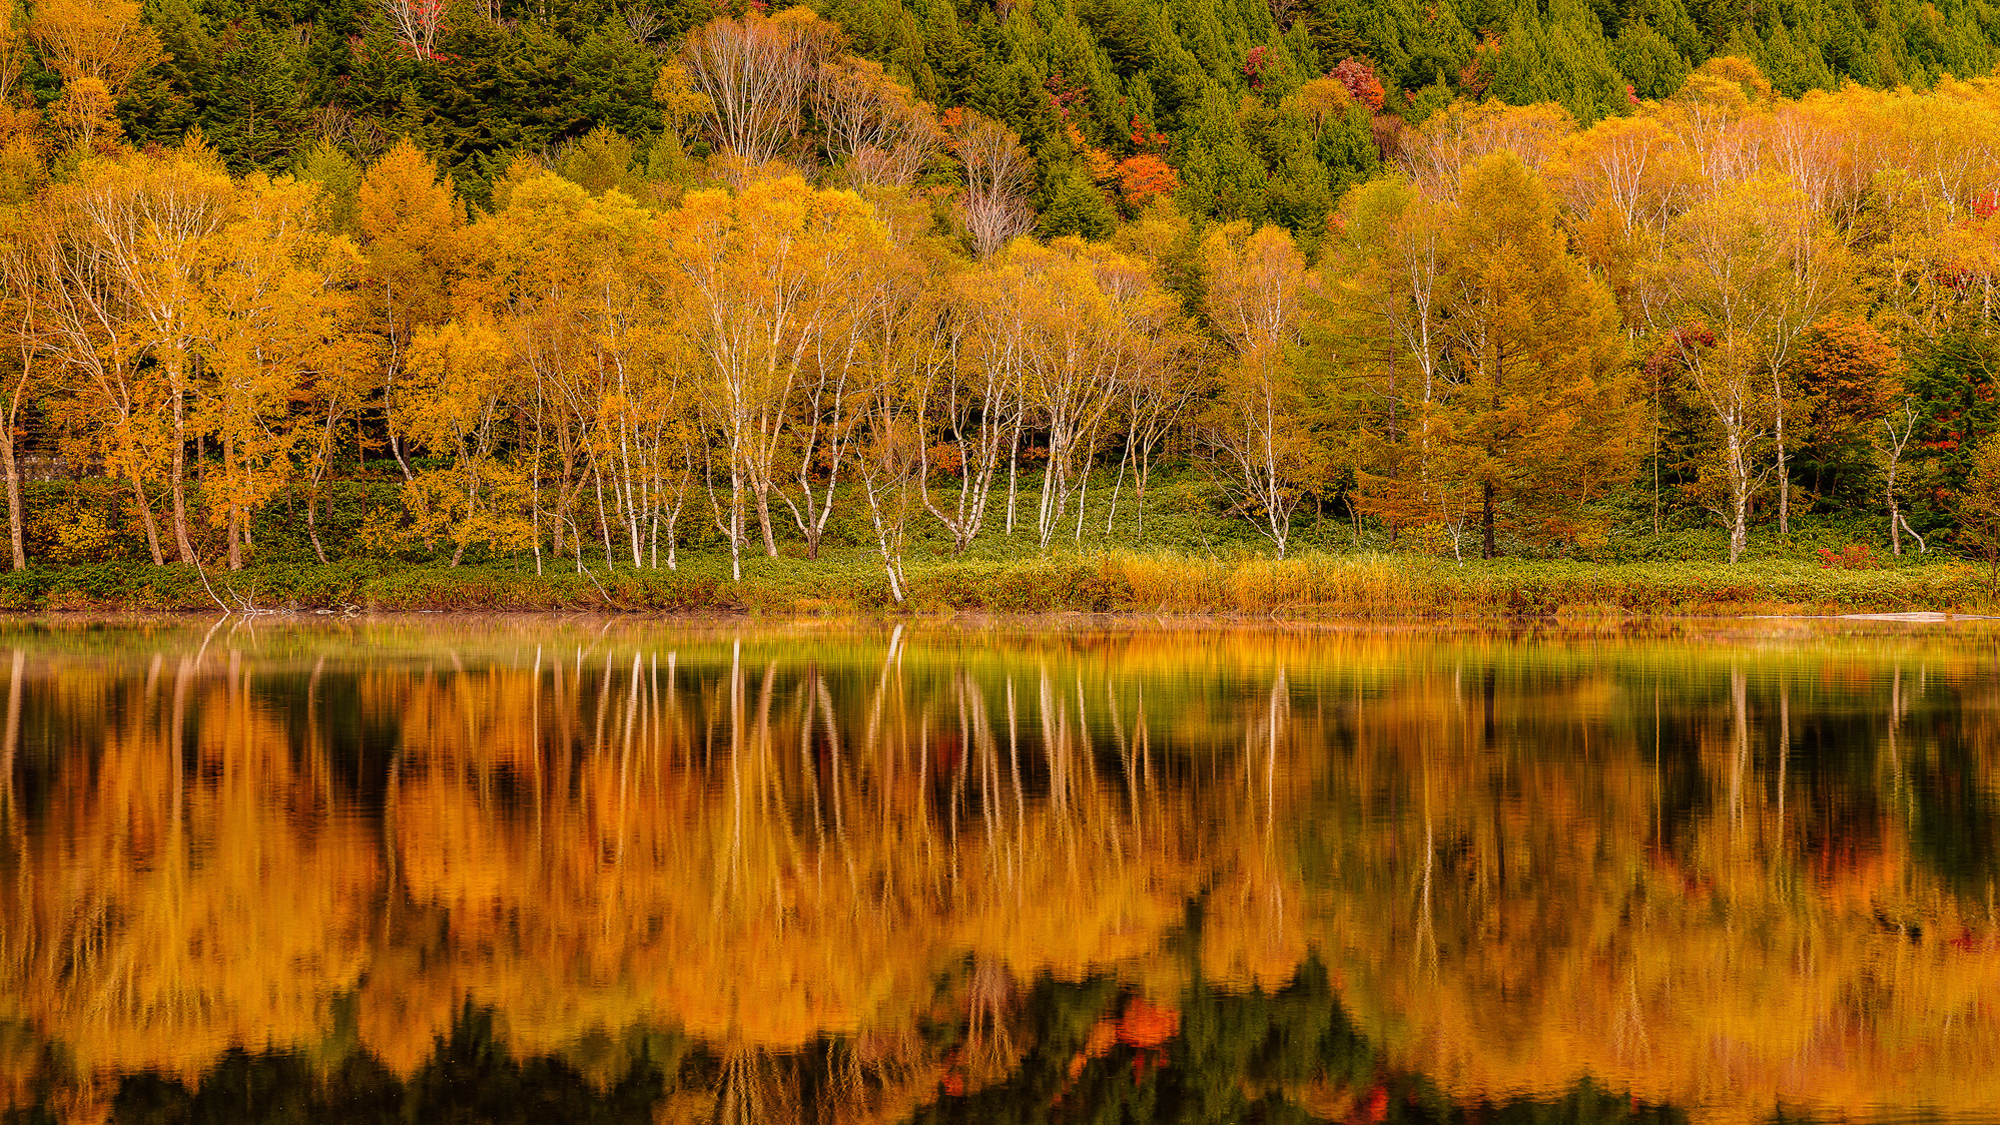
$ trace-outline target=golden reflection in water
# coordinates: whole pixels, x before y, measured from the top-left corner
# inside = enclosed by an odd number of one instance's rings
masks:
[[[79,1086],[72,1117],[102,1116],[88,1092],[117,1074],[154,1068],[195,1081],[231,1046],[319,1051],[346,1034],[402,1074],[419,1066],[467,1003],[496,1010],[516,1054],[574,1053],[596,1033],[667,1027],[708,1044],[724,1062],[716,1089],[660,1108],[662,1119],[783,1120],[803,1113],[784,1056],[835,1038],[857,1077],[840,1118],[894,1120],[939,1092],[1001,1080],[1023,1052],[1019,1002],[1032,979],[1113,971],[1169,1014],[1189,982],[1276,988],[1315,950],[1333,967],[1347,1008],[1388,1057],[1462,1098],[1559,1091],[1583,1076],[1720,1121],[1763,1119],[1777,1102],[1851,1113],[1915,1102],[1965,1112],[2000,1109],[2000,943],[1990,879],[1970,885],[1914,853],[1928,777],[1971,770],[1971,791],[1993,797],[2000,692],[1982,649],[1902,640],[1575,642],[1320,632],[1029,634],[919,631],[704,634],[487,627],[435,633],[404,627],[94,641],[59,633],[0,638],[8,679],[0,868],[0,1022],[33,1030],[0,1039],[0,1095],[22,1101],[49,1042]],[[918,1032],[939,1019],[965,1029],[963,1050],[937,1056]],[[1199,948],[1183,949],[1190,903],[1200,903]]]
[[[1971,769],[1990,800],[2000,754],[2000,702],[1987,652],[1782,663],[1741,653],[1683,662],[1649,687],[1584,676],[1549,691],[1484,700],[1459,669],[1435,668],[1405,679],[1385,704],[1357,709],[1354,754],[1336,759],[1328,787],[1403,801],[1408,814],[1321,827],[1338,872],[1323,939],[1340,944],[1350,1004],[1365,1029],[1447,1088],[1470,1094],[1552,1090],[1585,1073],[1643,1098],[1699,1108],[1702,1121],[1767,1121],[1775,1103],[1853,1114],[1928,1107],[1992,1116],[2000,1107],[2000,941],[1990,872],[1957,893],[1911,853],[1920,817],[1952,815],[1948,801],[1921,808],[1913,788],[1948,748],[1965,751],[1942,768]],[[1950,710],[1911,717],[1924,692]]]

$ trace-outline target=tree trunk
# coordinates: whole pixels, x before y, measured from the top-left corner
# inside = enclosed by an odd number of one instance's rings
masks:
[[[1661,446],[1661,406],[1660,402],[1661,376],[1656,370],[1653,389],[1652,446],[1653,506],[1653,535],[1657,538],[1661,533],[1661,475],[1660,468]]]
[[[165,559],[161,544],[157,521],[152,510],[141,479],[136,472],[130,478],[135,491],[135,496],[142,523],[144,528],[151,558],[154,565],[164,565]]]
[[[393,390],[401,362],[401,345],[396,325],[394,297],[391,285],[385,279],[383,287],[383,299],[388,328],[386,339],[390,349],[385,368],[382,389],[382,406],[384,427],[387,443],[407,483],[414,482],[414,475],[401,444],[393,416]]]
[[[19,571],[27,566],[24,543],[24,516],[21,485],[17,454],[10,417],[8,426],[0,427],[0,463],[4,463],[13,569]]]
[[[1144,515],[1144,506],[1150,462],[1150,453],[1140,455],[1134,474],[1135,488],[1134,505],[1135,525],[1134,546],[1140,545],[1143,541]]]
[[[1011,538],[1016,522],[1019,451],[1021,432],[1021,424],[1018,419],[1011,442],[1009,461],[1009,477],[1008,498],[1005,534]]]
[[[754,489],[759,525],[767,558],[778,558],[769,504],[769,485],[759,482]]]
[[[414,474],[401,444],[401,439],[395,432],[392,426],[388,426],[388,442],[394,458],[398,464],[406,482],[414,482]]]
[[[1740,435],[1732,425],[1727,441],[1731,489],[1732,516],[1729,549],[1731,565],[1739,561],[1747,545],[1747,517],[1749,494],[1748,466],[1745,461]]]
[[[593,477],[597,511],[599,522],[598,527],[605,551],[607,574],[615,569],[614,552],[604,499],[603,478],[601,467],[593,467]]]
[[[731,549],[732,580],[738,582],[742,580],[741,561],[741,548],[744,540],[743,529],[744,492],[740,471],[732,467],[732,493],[728,533]]]
[[[310,541],[316,556],[322,565],[328,564],[328,559],[317,531],[316,518],[317,488],[309,488],[306,500],[306,524]]]
[[[1785,415],[1781,398],[1775,424],[1775,468],[1778,484],[1778,520],[1780,535],[1789,535],[1789,483],[1788,462],[1785,435]]]
[[[476,514],[476,499],[479,480],[476,468],[471,473],[468,483],[465,525],[469,530]],[[459,533],[453,535],[456,541],[450,564],[454,569],[461,564],[469,539]]]
[[[1495,527],[1494,488],[1490,480],[1482,485],[1482,558],[1489,560],[1497,558],[1497,548]]]
[[[1896,462],[1892,455],[1886,476],[1885,498],[1888,510],[1892,544],[1892,552],[1897,558],[1901,556],[1900,514],[1896,491]]]
[[[1128,429],[1126,448],[1121,458],[1111,497],[1106,523],[1106,533],[1107,540],[1112,534],[1123,482],[1131,458],[1133,441],[1132,431]]]
[[[538,428],[537,445],[532,462],[530,493],[532,542],[537,576],[542,575],[544,567],[542,542],[541,468],[540,438]],[[556,556],[560,559],[560,550],[558,546]]]
[[[874,489],[870,486],[868,498],[878,541],[878,550],[882,559],[892,599],[897,604],[901,604],[906,600],[900,578],[897,553],[891,548],[891,536],[881,510],[881,506]]]
[[[189,533],[185,487],[186,454],[185,445],[186,438],[184,396],[177,388],[172,394],[172,413],[174,442],[171,460],[171,474],[170,487],[175,541],[180,562],[193,564],[196,560]],[[180,379],[177,373],[172,380],[178,385]]]
[[[227,557],[229,570],[240,571],[243,565],[243,554],[241,545],[243,513],[236,499],[232,497],[229,502],[227,529]],[[233,439],[225,438],[223,445],[223,459],[226,477],[229,468],[233,466]]]
[[[1084,511],[1090,472],[1090,459],[1086,458],[1080,481],[1077,502],[1077,516],[1074,540],[1079,546],[1081,541],[1081,535],[1084,525]]]

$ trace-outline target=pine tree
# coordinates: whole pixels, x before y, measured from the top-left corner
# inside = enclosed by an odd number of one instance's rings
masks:
[[[212,98],[203,114],[203,131],[233,170],[275,167],[305,139],[310,117],[304,105],[289,48],[276,34],[257,24],[250,24],[239,30],[235,45],[218,59]]]
[[[215,90],[214,43],[202,26],[200,15],[187,0],[163,0],[149,11],[149,19],[161,43],[162,58],[135,79],[119,102],[119,118],[127,137],[137,144],[173,143],[202,119],[204,106]]]
[[[1053,238],[1068,235],[1077,235],[1091,239],[1103,239],[1110,235],[1117,221],[1116,211],[1102,192],[1077,170],[1066,167],[1057,170],[1045,188],[1045,199],[1038,231],[1045,237]]]

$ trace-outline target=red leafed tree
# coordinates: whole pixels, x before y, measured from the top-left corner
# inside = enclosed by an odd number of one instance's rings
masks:
[[[430,61],[436,57],[436,43],[442,28],[445,5],[444,0],[378,0],[379,7],[388,18],[396,38],[419,60]]]
[[[1130,119],[1130,142],[1136,151],[1143,152],[1150,150],[1162,150],[1167,146],[1168,138],[1164,133],[1156,130],[1141,116],[1134,114]]]
[[[1267,65],[1267,48],[1263,46],[1255,46],[1248,51],[1242,70],[1253,89],[1261,89],[1263,84],[1263,72]]]
[[[1170,194],[1178,188],[1179,183],[1176,171],[1157,155],[1146,153],[1127,158],[1116,166],[1115,173],[1121,194],[1128,207],[1136,211],[1156,199]]]
[[[1350,57],[1338,64],[1331,73],[1332,77],[1341,82],[1351,96],[1367,105],[1374,112],[1380,113],[1384,106],[1384,89],[1372,65],[1361,59]]]

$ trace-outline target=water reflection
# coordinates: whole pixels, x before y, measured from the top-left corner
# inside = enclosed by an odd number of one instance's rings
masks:
[[[709,630],[462,623],[248,631],[24,629],[0,636],[8,679],[0,794],[0,1105],[29,1120],[224,1120],[441,1115],[452,1104],[484,1118],[692,1121],[1488,1120],[1557,1106],[1573,1119],[1959,1116],[2000,1116],[2000,923],[1995,916],[2000,689],[1989,637],[1886,634],[1577,639],[1305,631]]]

